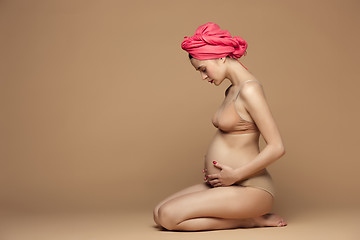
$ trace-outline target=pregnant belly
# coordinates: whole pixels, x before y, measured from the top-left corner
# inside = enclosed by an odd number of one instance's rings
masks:
[[[208,170],[207,174],[212,174],[217,173],[221,171],[220,169],[215,167],[212,162],[215,161],[233,168],[238,168],[246,164],[254,159],[259,153],[259,146],[257,141],[253,139],[249,139],[253,136],[225,136],[222,134],[217,134],[214,138],[209,147],[205,157],[204,167]],[[254,176],[261,172],[253,174]]]

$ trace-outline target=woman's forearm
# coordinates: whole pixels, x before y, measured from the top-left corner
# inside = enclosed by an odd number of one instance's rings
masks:
[[[285,152],[284,147],[275,146],[271,145],[267,145],[253,160],[242,166],[234,170],[237,172],[237,176],[239,176],[239,180],[243,180],[261,170],[265,168],[285,154]]]

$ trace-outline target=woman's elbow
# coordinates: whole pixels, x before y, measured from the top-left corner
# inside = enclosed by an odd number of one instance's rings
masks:
[[[281,157],[286,153],[285,148],[283,144],[280,144],[275,146],[276,151],[279,156],[280,157]]]
[[[282,147],[281,154],[281,156],[285,155],[286,152],[284,147]]]

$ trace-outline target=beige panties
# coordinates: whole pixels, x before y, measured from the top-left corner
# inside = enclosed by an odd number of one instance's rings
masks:
[[[235,185],[258,188],[264,190],[268,192],[274,197],[275,197],[275,189],[273,181],[271,176],[266,169],[265,170],[264,174],[263,174],[248,178],[249,179],[242,180],[234,184]]]

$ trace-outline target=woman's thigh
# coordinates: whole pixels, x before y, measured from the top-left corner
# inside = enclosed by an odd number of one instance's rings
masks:
[[[204,191],[199,191],[174,198],[169,200],[162,205],[159,210],[159,221],[161,225],[170,225],[172,226],[188,219],[203,217],[213,217],[230,219],[251,218],[263,215],[267,213],[271,210],[273,199],[271,195],[266,191],[250,187],[232,186],[224,187],[209,188]]]
[[[170,200],[184,195],[196,192],[207,190],[210,188],[209,185],[208,186],[205,182],[203,183],[196,184],[181,190],[169,196],[163,200],[159,203],[157,205],[154,209],[154,213],[155,217],[157,217],[159,208],[165,203]]]

